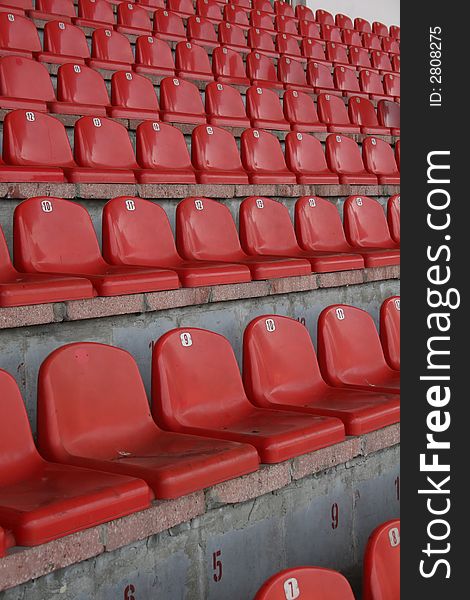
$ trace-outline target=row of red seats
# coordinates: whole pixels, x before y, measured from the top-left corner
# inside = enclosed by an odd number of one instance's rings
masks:
[[[196,328],[176,328],[163,335],[154,346],[152,362],[152,420],[143,383],[133,357],[123,350],[102,344],[78,342],[54,350],[41,366],[38,379],[38,453],[33,441],[26,413],[16,381],[4,371],[0,371],[0,390],[3,401],[0,405],[0,526],[12,532],[17,545],[36,545],[147,507],[152,498],[174,498],[256,470],[260,462],[276,463],[344,440],[345,432],[363,433],[399,421],[399,372],[388,367],[372,317],[364,311],[344,304],[325,308],[319,319],[319,361],[328,384],[323,379],[311,340],[305,327],[293,319],[271,315],[256,318],[246,329],[244,339],[244,384],[230,342],[219,334]],[[270,394],[269,388],[282,393],[266,407],[254,396],[251,403],[243,385],[249,390]],[[289,363],[279,371],[285,380],[278,385],[272,380],[273,364],[284,363]],[[274,362],[263,360],[265,351]]]
[[[400,256],[399,241],[400,197],[395,195],[388,200],[387,221],[381,204],[370,198],[353,196],[347,199],[344,208],[344,230],[338,211],[333,204],[319,197],[302,197],[297,201],[295,211],[295,231],[286,207],[279,202],[256,196],[242,202],[239,215],[240,237],[229,209],[219,202],[205,198],[187,198],[178,205],[176,213],[176,244],[167,215],[159,205],[140,198],[119,197],[107,202],[102,215],[103,252],[101,250],[89,215],[84,207],[70,201],[45,197],[31,198],[18,206],[13,216],[15,268],[11,262],[5,240],[0,227],[0,307],[47,303],[99,296],[110,296],[179,288],[236,283],[283,277],[397,264]]]
[[[14,110],[6,115],[3,126],[3,160],[0,164],[0,181],[100,182],[143,183],[194,183],[197,179],[198,183],[243,184],[253,183],[310,184],[399,184],[399,139],[396,145],[396,160],[391,145],[381,139],[369,136],[362,143],[362,156],[358,145],[352,138],[334,134],[328,136],[326,142],[326,158],[320,141],[307,133],[291,132],[286,135],[286,154],[285,158],[279,139],[265,130],[245,129],[241,136],[241,157],[234,137],[228,130],[214,126],[200,125],[193,130],[191,147],[192,165],[182,133],[172,126],[160,122],[144,121],[137,128],[135,153],[126,128],[118,122],[108,118],[84,116],[75,123],[73,156],[64,125],[53,117],[44,113],[21,110]]]
[[[398,600],[400,596],[400,520],[392,520],[379,525],[369,537],[365,551],[363,567],[363,600]],[[253,600],[282,600],[298,598],[307,598],[311,600],[354,600],[354,596],[350,585],[346,578],[337,571],[318,567],[299,567],[284,570],[274,575],[264,583]]]

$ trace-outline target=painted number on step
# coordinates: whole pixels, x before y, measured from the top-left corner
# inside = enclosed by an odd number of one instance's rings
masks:
[[[213,553],[213,579],[216,583],[221,581],[222,577],[223,569],[222,570],[221,550],[217,550],[217,551]]]
[[[136,596],[134,595],[136,591],[134,585],[130,584],[124,590],[124,600],[137,600]]]
[[[339,524],[339,507],[337,503],[334,503],[331,508],[331,526],[333,530],[337,529]]]
[[[294,600],[300,597],[300,590],[298,582],[296,578],[288,578],[284,583],[284,592],[286,600]]]

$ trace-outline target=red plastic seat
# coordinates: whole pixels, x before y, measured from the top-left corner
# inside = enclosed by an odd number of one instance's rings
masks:
[[[139,166],[143,169],[138,175],[139,183],[196,183],[196,178],[184,137],[181,131],[176,128],[164,123],[145,121],[138,126],[136,133],[136,155]]]
[[[400,394],[400,373],[391,369],[386,363],[377,329],[371,315],[362,309],[342,304],[337,304],[325,308],[321,313],[318,320],[318,333],[317,352],[322,374],[328,384],[336,387],[395,394]]]
[[[54,20],[59,18],[63,21],[70,22],[72,18],[76,17],[75,9],[73,0],[35,0],[35,10],[30,10],[29,13],[30,18],[44,20]]]
[[[95,294],[92,285],[88,280],[77,277],[63,277],[50,275],[21,273],[14,268],[11,262],[5,238],[0,226],[0,307],[22,306],[88,298],[92,298]]]
[[[318,24],[313,21],[309,20],[303,20],[305,19],[299,21],[299,33],[303,38],[310,39],[321,39],[320,28]]]
[[[220,83],[213,82],[208,84],[205,90],[205,107],[207,115],[209,125],[249,128],[251,123],[247,117],[244,103],[240,93],[236,88]]]
[[[335,87],[342,92],[345,97],[357,96],[361,97],[368,98],[368,94],[361,91],[356,71],[344,66],[336,66],[334,69],[334,77]]]
[[[274,23],[271,15],[267,13],[264,13],[258,10],[253,9],[250,14],[250,24],[252,28],[256,28],[262,30],[267,31],[272,34],[275,32]]]
[[[194,14],[194,6],[192,0],[167,0],[167,6],[168,10],[181,16],[185,17],[190,16]]]
[[[329,25],[333,26],[335,25],[335,21],[333,15],[329,12],[323,9],[317,9],[316,12],[316,22],[317,22],[323,25]]]
[[[327,93],[341,96],[342,95],[341,91],[335,89],[335,84],[332,76],[330,67],[315,61],[309,61],[307,69],[307,80],[310,86],[314,88],[316,94]]]
[[[171,330],[160,338],[154,348],[152,363],[152,410],[156,419],[165,429],[248,443],[255,446],[263,463],[274,463],[336,443],[344,438],[343,424],[337,419],[307,415],[291,412],[257,408],[252,405],[246,396],[234,353],[228,340],[217,333],[195,328]],[[222,372],[225,377],[216,376]]]
[[[152,31],[152,26],[148,11],[144,8],[135,3],[122,1],[118,4],[117,13],[117,23],[116,30],[121,33],[135,35],[150,35]]]
[[[387,203],[387,221],[392,239],[398,244],[400,244],[400,194],[397,194],[391,197],[390,197]]]
[[[390,37],[387,36],[382,39],[382,47],[384,51],[390,54],[400,54],[400,48],[398,43],[394,38]]]
[[[390,129],[379,124],[376,111],[372,103],[368,100],[360,97],[355,96],[350,98],[348,106],[348,111],[351,122],[360,126],[361,133],[369,135],[390,135]]]
[[[118,348],[97,343],[77,343],[64,346],[51,353],[41,366],[38,387],[38,438],[41,451],[49,458],[58,462],[138,477],[146,481],[157,498],[175,498],[258,469],[258,459],[255,449],[248,445],[230,443],[164,431],[157,426],[152,418],[145,389],[136,363],[130,354]]]
[[[33,0],[3,0],[0,4],[0,11],[9,13],[21,16],[25,16],[25,11],[33,9]]]
[[[78,0],[78,18],[72,18],[73,22],[78,26],[95,28],[104,27],[112,28],[115,22],[112,4],[106,0]]]
[[[276,39],[276,48],[278,52],[282,55],[299,60],[305,63],[305,59],[302,57],[299,44],[296,38],[288,34],[277,34]]]
[[[400,95],[400,76],[397,74],[385,74],[383,79],[385,93],[389,96],[393,96],[399,99]]]
[[[304,38],[301,43],[301,48],[302,56],[310,61],[311,60],[321,63],[325,65],[331,69],[331,62],[327,61],[325,55],[324,46],[322,42],[318,40]]]
[[[187,25],[187,33],[188,39],[191,43],[210,48],[216,48],[219,44],[213,23],[204,17],[192,15],[188,20]]]
[[[137,119],[148,119],[159,120],[159,109],[157,96],[152,83],[147,77],[131,72],[120,71],[114,73],[111,80],[111,98],[112,106],[109,110],[109,116],[114,118]]]
[[[389,35],[389,31],[387,26],[383,23],[376,21],[372,24],[372,32],[379,36],[384,37]]]
[[[362,39],[360,33],[352,29],[347,29],[342,31],[342,39],[343,43],[350,47],[350,53],[351,51],[352,47],[356,47],[366,51],[362,46]]]
[[[373,137],[367,137],[362,144],[362,150],[363,160],[367,170],[377,176],[379,184],[393,184],[398,185],[400,182],[400,174],[395,160],[393,148],[382,139]]]
[[[395,157],[398,168],[400,171],[400,140],[399,138],[396,142],[395,147]]]
[[[276,15],[284,16],[290,18],[295,18],[294,10],[292,6],[286,2],[282,0],[274,0],[273,7],[274,5],[274,11]]]
[[[226,47],[219,47],[214,49],[212,56],[212,68],[216,81],[236,85],[251,85],[246,73],[242,57],[242,56],[236,51]]]
[[[247,41],[245,37],[244,30],[240,27],[234,24],[222,20],[218,28],[218,38],[221,45],[240,52],[248,52]]]
[[[149,507],[151,494],[147,484],[138,479],[46,462],[38,452],[35,446],[27,415],[19,389],[14,379],[6,371],[0,370],[0,393],[2,400],[0,407],[0,458],[0,523],[11,531],[18,546],[33,546],[45,543]]]
[[[327,61],[335,65],[339,65],[348,66],[350,70],[354,73],[356,71],[350,65],[346,47],[338,44],[334,42],[326,42],[326,57]]]
[[[377,200],[363,196],[351,196],[345,200],[343,209],[345,233],[349,243],[364,255],[366,267],[397,265],[400,261],[400,251],[390,234],[383,208]]]
[[[104,80],[100,74],[92,68],[82,65],[75,65],[70,63],[59,66],[57,77],[57,102],[52,102],[50,105],[51,112],[62,114],[92,115],[99,117],[106,116],[110,102],[107,89]]]
[[[244,30],[248,30],[250,26],[249,23],[247,14],[244,8],[240,6],[233,4],[225,4],[223,11],[224,21],[230,24],[235,25],[239,27]]]
[[[168,218],[163,208],[157,204],[140,198],[119,197],[108,202],[103,209],[103,255],[109,264],[167,268],[177,272],[183,287],[194,287],[237,283],[252,281],[249,269],[245,265],[195,260],[186,262],[177,252],[173,235]]]
[[[153,13],[155,9],[161,8],[165,8],[165,6],[166,0],[138,0],[138,4],[143,8],[148,11]]]
[[[97,69],[118,70],[130,70],[134,60],[132,49],[128,38],[124,35],[116,31],[109,29],[96,29],[92,35],[92,57],[89,61],[89,65],[93,68]]]
[[[371,57],[372,64],[374,68],[379,70],[382,74],[394,71],[389,57],[387,53],[383,52],[379,49],[380,50],[374,50],[370,53]]]
[[[155,37],[165,40],[176,41],[186,41],[186,30],[181,16],[163,9],[157,9],[154,13],[154,23],[153,21],[154,28],[153,30]]]
[[[35,52],[41,52],[42,48],[38,33],[36,27],[32,21],[25,17],[16,15],[12,13],[0,12],[0,56],[13,55],[31,58]]]
[[[156,37],[148,36],[138,36],[135,47],[136,52],[134,70],[138,73],[169,76],[175,76],[175,64],[170,46],[163,40]]]
[[[48,103],[55,101],[55,94],[48,71],[42,64],[34,60],[18,56],[5,56],[0,59],[0,108],[9,109],[21,108],[29,110],[47,111]]]
[[[290,124],[284,117],[281,102],[278,94],[273,90],[265,88],[253,86],[247,89],[246,98],[246,107],[247,115],[250,119],[253,128],[271,129],[289,131],[290,129]]]
[[[241,154],[243,166],[249,175],[250,183],[254,184],[269,183],[279,183],[283,184],[296,183],[296,176],[287,168],[281,146],[277,137],[266,131],[254,129],[247,129],[242,133],[241,140]]]
[[[387,299],[382,303],[380,313],[380,336],[385,357],[391,368],[398,371],[400,370],[400,296],[395,296]]]
[[[296,4],[295,9],[295,16],[300,20],[302,20],[315,21],[315,17],[313,12],[310,8],[305,5]]]
[[[400,420],[400,405],[396,395],[334,387],[327,385],[321,375],[313,343],[306,327],[294,319],[282,316],[265,315],[255,318],[245,329],[243,343],[243,378],[248,397],[253,403],[261,408],[280,409],[339,418],[343,422],[347,435],[361,435],[392,424]]]
[[[85,208],[71,201],[55,198],[37,197],[25,201],[15,208],[14,219],[14,242],[15,264],[22,270],[29,273],[58,273],[89,278],[99,296],[114,296],[178,288],[179,284],[177,274],[169,270],[112,266],[105,262],[102,256],[90,216]]]
[[[289,170],[296,174],[298,183],[303,184],[338,184],[339,180],[338,176],[329,169],[326,163],[324,152],[320,141],[316,138],[308,134],[297,132],[291,132],[286,137],[285,145],[286,159]]]
[[[222,16],[221,9],[220,5],[214,0],[197,0],[196,5],[197,14],[202,17],[215,24],[219,24],[222,20]]]
[[[369,538],[365,552],[363,570],[363,600],[393,600],[400,597],[400,520],[393,520],[385,523],[376,528]]]
[[[64,168],[72,168],[76,167],[65,129],[63,124],[53,117],[43,113],[21,110],[14,110],[6,115],[3,126],[3,160],[5,164],[0,164],[0,181],[7,182],[65,182]]]
[[[335,16],[335,22],[336,26],[337,26],[344,30],[353,30],[354,26],[352,20],[349,16],[346,15],[341,13],[337,13]]]
[[[363,46],[370,50],[382,50],[380,39],[376,34],[368,32],[364,32],[362,36]]]
[[[343,45],[343,43],[341,35],[341,31],[338,27],[330,25],[321,25],[321,37],[325,42],[330,43],[334,43],[338,45]]]
[[[393,55],[392,58],[392,65],[394,72],[400,73],[400,55]]]
[[[344,135],[330,134],[326,141],[326,155],[329,166],[331,170],[339,175],[340,183],[345,184],[352,184],[377,185],[377,177],[367,172],[364,166],[360,150],[356,142],[352,139]]]
[[[301,40],[303,36],[299,35],[298,24],[298,20],[294,18],[288,18],[284,16],[276,16],[275,21],[275,30],[279,33],[285,33],[290,35],[294,37],[299,40]]]
[[[192,123],[197,124],[206,123],[206,117],[200,93],[197,87],[192,83],[183,79],[173,78],[168,77],[162,80],[160,84],[160,105],[163,121],[175,122]]]
[[[273,61],[267,56],[260,52],[252,52],[247,55],[246,62],[247,75],[250,79],[252,84],[261,87],[265,87],[275,89],[283,89],[283,84],[279,82]]]
[[[203,47],[187,42],[179,42],[176,47],[175,55],[175,59],[177,76],[187,79],[207,81],[213,81],[213,76],[211,66],[207,52]]]
[[[270,0],[252,0],[252,6],[253,10],[261,11],[262,12],[272,14],[274,13],[274,9],[272,4]]]
[[[369,51],[365,48],[354,47],[350,48],[349,57],[351,65],[356,67],[357,71],[361,71],[365,69],[369,70],[373,70],[370,59]]]
[[[275,48],[275,47],[272,35],[268,32],[261,29],[251,27],[248,32],[248,38],[247,36],[248,45],[251,49],[261,53],[272,58],[279,58],[279,52]]]
[[[243,8],[248,14],[251,10],[251,0],[233,0],[232,3],[233,4]],[[223,1],[225,0],[217,0],[220,4],[224,5],[227,3]]]
[[[359,73],[359,79],[361,90],[367,94],[373,100],[379,101],[388,97],[384,92],[383,84],[382,80],[382,76],[372,70],[367,69],[363,70]]]
[[[306,91],[312,93],[313,91],[312,87],[308,85],[304,69],[304,65],[299,61],[283,55],[278,61],[278,78],[283,84],[285,89],[295,89],[301,91]]]
[[[391,25],[389,31],[390,36],[394,38],[399,40],[400,38],[400,27],[395,25]]]
[[[244,200],[240,206],[239,221],[240,238],[244,249],[249,255],[262,256],[267,255],[306,259],[310,264],[313,272],[329,272],[364,268],[363,258],[359,254],[353,255],[328,253],[303,250],[298,244],[288,210],[282,203],[272,199],[253,196]]]
[[[370,23],[366,20],[362,18],[358,17],[354,19],[354,29],[360,32],[361,33],[370,33],[372,32],[372,28]]]
[[[335,132],[352,134],[353,133],[360,133],[360,128],[357,124],[352,124],[346,106],[343,101],[343,99],[337,96],[329,94],[320,94],[317,99],[318,112],[321,121],[326,124],[328,128],[328,132]]]
[[[311,274],[310,264],[302,259],[284,259],[270,256],[256,257],[250,256],[243,251],[240,243],[236,226],[228,207],[213,199],[189,197],[178,204],[176,212],[176,238],[179,254],[187,260],[219,261],[225,263],[234,263],[244,265],[250,269],[252,279],[261,280]]]
[[[90,53],[85,35],[80,28],[69,23],[58,21],[49,21],[44,28],[44,52],[38,53],[37,60],[48,63],[63,64],[69,62],[73,62],[76,64],[84,64],[86,59],[89,59]]]
[[[283,101],[284,115],[286,119],[290,124],[293,131],[308,132],[326,132],[328,127],[320,122],[317,113],[316,107],[313,98],[309,95],[300,91],[292,90],[287,90],[283,97]]]

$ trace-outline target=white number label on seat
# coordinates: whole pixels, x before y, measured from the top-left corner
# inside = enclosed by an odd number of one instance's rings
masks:
[[[179,80],[175,78],[173,79],[173,83],[175,86],[179,86],[180,84]]]
[[[341,143],[342,140],[341,136],[337,135],[339,136],[336,136],[336,141],[339,143]]]
[[[59,22],[58,25],[59,29],[64,30],[65,30],[65,23],[61,22]]]
[[[95,127],[101,127],[102,124],[100,119],[98,118],[93,118],[93,123]]]
[[[81,67],[78,65],[74,65],[74,72],[77,73],[81,73]]]
[[[13,14],[9,13],[8,15],[8,19],[10,22],[14,22],[15,20],[15,18]]]
[[[192,339],[190,334],[186,332],[180,334],[180,338],[182,346],[184,347],[188,347],[192,346]]]
[[[392,547],[396,547],[401,544],[400,543],[400,534],[398,528],[393,528],[389,530],[389,536],[390,544]]]
[[[337,308],[336,311],[336,315],[339,321],[340,320],[344,320],[345,318],[345,314],[343,309],[341,308]]]
[[[253,130],[253,136],[257,139],[259,139],[260,136],[259,131],[255,130]]]
[[[152,36],[148,36],[148,43],[153,44],[154,42],[154,38]]]
[[[160,124],[157,122],[153,122],[152,125],[154,131],[160,131]]]
[[[316,207],[316,202],[315,198],[309,198],[309,206],[312,207]]]
[[[300,589],[296,578],[289,578],[284,583],[284,592],[286,600],[296,600],[300,595]]]
[[[218,91],[222,91],[224,89],[222,84],[218,83],[217,85],[217,89]]]
[[[30,111],[26,112],[26,119],[31,122],[34,122],[35,120],[35,114],[32,112],[28,112]]]
[[[206,130],[208,135],[213,135],[214,132],[212,127],[208,126],[207,125]]]
[[[363,204],[363,202],[362,197],[361,199],[360,197],[356,199],[356,202],[357,206],[362,206]]]
[[[128,72],[126,72],[125,76],[127,80],[132,80],[132,74]]]
[[[303,140],[303,136],[301,132],[300,134],[299,131],[296,136],[298,140],[298,141],[302,141]]]
[[[107,37],[111,37],[112,33],[110,30],[106,29],[105,30],[105,34]]]
[[[129,211],[135,211],[135,203],[133,200],[129,199],[125,202],[128,212]]]
[[[203,201],[199,199],[196,199],[194,202],[196,209],[201,211],[202,210],[204,209]]]
[[[272,332],[276,329],[274,320],[272,319],[266,319],[265,324],[266,324],[266,328],[268,332]]]
[[[44,213],[49,213],[53,211],[53,207],[51,202],[48,200],[43,200],[41,203],[41,207]]]
[[[400,299],[395,299],[394,302],[395,307],[397,311],[400,311]]]
[[[264,207],[264,204],[263,199],[259,198],[256,201],[256,206],[261,209],[265,208]]]

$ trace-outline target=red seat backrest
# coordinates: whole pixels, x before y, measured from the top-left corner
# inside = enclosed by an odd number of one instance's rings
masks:
[[[364,127],[376,127],[379,125],[376,111],[371,101],[367,99],[356,96],[351,98],[350,99],[348,105],[348,111],[351,122]]]
[[[137,127],[136,136],[136,154],[138,163],[141,167],[149,169],[174,170],[174,169],[192,171],[192,167],[187,146],[182,132],[178,129],[166,123],[148,121],[144,121]]]
[[[161,34],[170,37],[175,34],[178,37],[186,37],[186,32],[182,18],[178,15],[163,9],[157,9],[154,13],[154,32],[156,35]]]
[[[366,167],[369,172],[378,175],[398,175],[399,171],[395,160],[394,151],[390,145],[381,138],[372,137],[368,137],[363,140],[362,147],[363,160]]]
[[[146,30],[151,31],[152,27],[148,11],[137,4],[130,2],[124,2],[126,1],[118,3],[117,16],[117,23],[124,26]]]
[[[204,117],[204,108],[199,90],[194,84],[181,78],[175,78],[167,77],[162,80],[160,84],[160,105],[163,110],[179,113],[199,114]]]
[[[350,121],[347,108],[342,98],[335,95],[327,94],[318,94],[317,103],[319,115],[322,122],[329,125],[350,125]]]
[[[237,52],[229,48],[219,47],[214,49],[212,56],[212,67],[215,77],[221,77],[247,78],[242,56]]]
[[[387,203],[387,221],[392,239],[399,244],[400,242],[400,194],[397,194],[391,197],[390,197]]]
[[[245,37],[244,30],[240,27],[235,24],[224,21],[222,21],[218,28],[218,36],[219,42],[223,45],[231,45],[243,47],[247,47],[247,41]]]
[[[199,40],[210,41],[217,44],[217,35],[213,24],[206,18],[193,15],[187,20],[187,34],[189,40],[193,40],[197,42]]]
[[[390,367],[396,370],[400,370],[400,296],[394,296],[384,300],[381,307],[380,314],[380,336],[385,357]]]
[[[237,145],[234,137],[231,132],[220,127],[205,125],[200,125],[194,129],[192,134],[191,153],[193,166],[198,170],[227,171],[233,172],[238,171],[243,173],[243,169]]]
[[[275,47],[272,35],[266,31],[255,27],[251,27],[248,32],[248,44],[251,48],[262,51],[263,50],[271,53],[275,52]]]
[[[365,169],[358,144],[351,138],[346,136],[332,134],[327,137],[326,144],[326,151],[327,161],[331,169],[338,174],[352,174],[363,173]]]
[[[38,33],[33,21],[28,18],[10,13],[0,12],[0,48],[16,50],[23,50],[29,52],[40,52],[42,48]]]
[[[282,55],[278,61],[278,76],[280,81],[293,85],[307,86],[307,82],[303,64],[299,61]]]
[[[383,207],[377,200],[364,196],[353,195],[347,198],[344,204],[344,227],[347,239],[350,243],[356,247],[392,248],[395,244],[391,238],[386,219]]]
[[[385,523],[376,528],[369,538],[366,549],[364,560],[364,571],[363,588],[364,600],[393,600],[400,596],[400,520],[393,520]]]
[[[247,14],[245,10],[241,7],[234,4],[226,4],[223,10],[224,20],[229,23],[234,24],[241,25],[244,27],[248,27],[249,25]]]
[[[116,31],[109,29],[96,29],[92,35],[92,56],[97,59],[115,61],[130,64],[134,64],[134,58],[129,40],[126,36]]]
[[[330,69],[330,68],[322,64],[312,61],[308,63],[307,75],[309,84],[315,87],[330,89],[334,89],[335,87]]]
[[[52,14],[62,15],[70,17],[75,17],[76,15],[73,0],[36,0],[35,6],[37,11],[39,11],[53,15]]]
[[[377,73],[373,71],[366,70],[362,70],[359,75],[360,86],[362,90],[367,93],[371,94],[384,95],[384,90],[382,80],[382,76]]]
[[[113,26],[115,21],[112,4],[105,0],[78,0],[78,16],[84,19],[106,23]]]
[[[280,99],[278,94],[274,91],[266,88],[251,86],[246,93],[246,108],[248,117],[255,121],[260,119],[274,121],[276,122],[283,121],[284,117]]]
[[[80,28],[69,23],[65,23],[58,21],[49,21],[44,27],[44,50],[51,53],[61,55],[84,58],[88,58],[90,54],[85,34]]]
[[[160,67],[164,69],[169,69],[175,72],[175,64],[170,46],[163,40],[150,36],[138,36],[135,47],[136,51],[135,63],[141,65]]]
[[[327,165],[323,148],[320,141],[313,136],[306,133],[294,132],[289,132],[286,137],[285,144],[286,162],[290,170],[295,173],[315,173],[319,174],[324,173],[330,173]]]
[[[248,77],[253,80],[257,80],[277,82],[278,80],[276,70],[273,62],[271,59],[260,52],[252,52],[247,55],[246,61]]]
[[[111,98],[113,106],[150,110],[154,111],[158,113],[159,108],[157,96],[151,80],[144,76],[132,72],[118,71],[113,74],[111,81]]]
[[[210,82],[206,87],[205,92],[205,107],[208,115],[221,117],[246,118],[246,112],[242,97],[239,90],[229,85],[214,82]]]
[[[91,68],[84,65],[74,65],[70,62],[60,66],[58,70],[57,83],[57,96],[59,101],[81,104],[87,104],[103,106],[108,106],[110,102],[105,82],[102,76],[98,72]]]
[[[247,129],[243,131],[241,138],[241,153],[243,166],[248,171],[254,171],[258,173],[269,172],[285,172],[287,169],[283,152],[278,138],[274,135],[265,130]]]
[[[382,100],[378,102],[377,111],[380,124],[386,127],[395,128],[400,128],[400,105],[395,102],[387,100]]]
[[[55,95],[51,80],[48,71],[44,65],[34,60],[17,56],[5,56],[0,59],[0,95],[2,96],[19,98],[24,99],[33,99],[48,102],[55,100]]]

